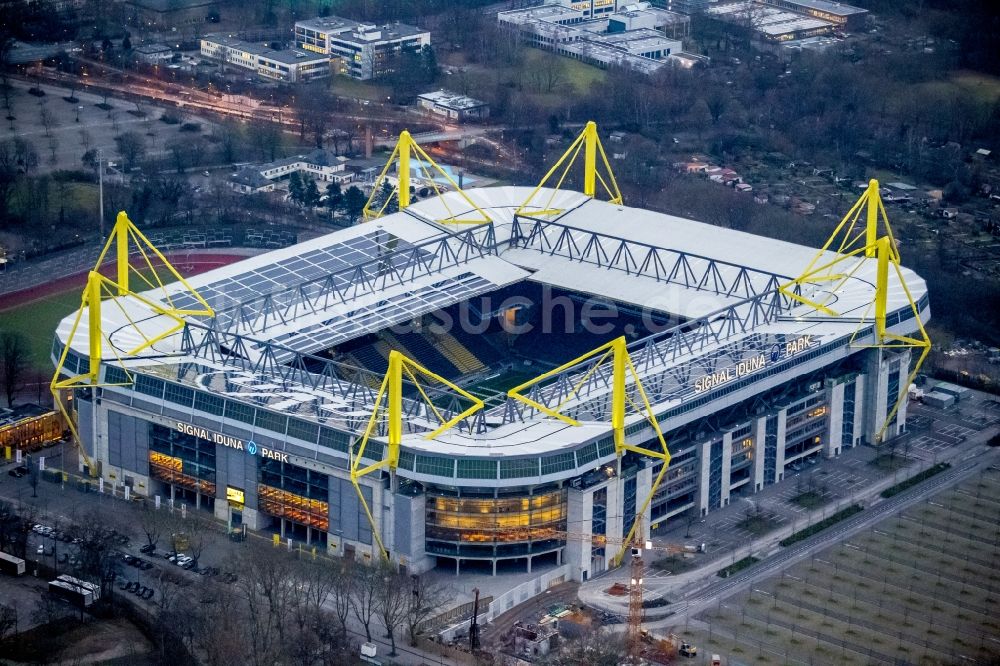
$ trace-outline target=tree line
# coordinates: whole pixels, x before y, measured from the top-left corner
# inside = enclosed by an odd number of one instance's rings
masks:
[[[227,576],[203,576],[196,582],[167,563],[143,575],[156,592],[147,610],[122,608],[123,599],[132,599],[117,590],[123,571],[121,552],[128,530],[116,513],[87,511],[74,516],[71,522],[56,520],[55,530],[73,534],[77,556],[60,571],[101,586],[101,599],[91,611],[99,615],[124,614],[143,623],[154,645],[157,663],[175,663],[186,654],[200,663],[217,666],[294,664],[298,665],[335,666],[352,662],[358,651],[353,627],[362,627],[365,640],[388,637],[394,657],[398,639],[416,645],[426,622],[439,612],[451,593],[429,577],[406,574],[385,563],[368,565],[340,558],[298,556],[279,548],[247,542],[229,560]],[[206,548],[218,547],[224,537],[215,524],[190,514],[183,518],[177,510],[145,508],[137,518],[145,544],[169,552],[181,549],[196,559],[195,571]],[[0,549],[25,558],[27,537],[39,517],[34,507],[0,502]],[[31,613],[38,622],[55,623],[68,616],[67,608],[44,593]],[[0,605],[0,643],[4,638],[6,610]]]

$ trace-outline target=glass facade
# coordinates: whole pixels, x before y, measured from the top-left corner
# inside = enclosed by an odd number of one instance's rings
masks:
[[[721,506],[723,443],[720,439],[711,443],[709,450],[709,476],[708,505],[709,509]]]
[[[277,460],[262,459],[259,467],[258,508],[266,514],[326,533],[329,529],[329,502],[328,475]]]
[[[856,381],[851,381],[845,385],[843,401],[842,434],[841,447],[853,447],[854,443],[854,429],[856,394]]]
[[[426,518],[427,552],[440,555],[493,558],[514,557],[549,551],[562,546],[566,540],[559,532],[566,531],[566,492],[564,488],[530,495],[487,497],[468,497],[429,495],[427,499]]]
[[[773,484],[776,480],[777,448],[778,415],[770,415],[766,421],[764,455],[764,480],[765,484]]]
[[[151,477],[168,484],[214,498],[216,494],[216,460],[215,443],[156,424],[150,423],[149,465]]]

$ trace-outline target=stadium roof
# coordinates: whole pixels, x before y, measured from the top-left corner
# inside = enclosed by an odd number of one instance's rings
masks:
[[[125,367],[343,430],[357,432],[370,415],[379,378],[314,355],[342,342],[524,279],[542,282],[680,315],[681,325],[630,344],[630,353],[658,414],[683,409],[683,419],[716,410],[693,385],[696,377],[768,354],[768,370],[738,389],[752,395],[853,353],[849,341],[870,342],[875,269],[872,261],[863,262],[830,301],[841,317],[827,316],[778,294],[773,288],[804,269],[816,253],[813,249],[649,211],[592,200],[576,192],[543,190],[516,216],[533,189],[519,186],[470,189],[466,194],[491,220],[490,224],[444,226],[433,221],[467,211],[471,206],[455,192],[418,202],[402,212],[207,272],[189,280],[217,312],[214,321],[192,318],[186,329],[123,361]],[[557,382],[543,386],[535,398],[559,404],[586,424],[576,428],[504,402],[493,406],[473,423],[426,441],[430,417],[415,407],[407,416],[404,444],[412,450],[469,455],[528,455],[577,445],[607,433],[608,384],[597,372],[592,391],[562,401]],[[101,304],[107,363],[174,325],[168,317],[155,315],[135,297],[118,297]],[[896,276],[891,274],[888,306],[890,330],[906,333],[913,329],[909,301]],[[192,303],[179,284],[143,295],[182,307]],[[926,289],[918,276],[903,268],[912,295],[926,310]],[[803,340],[810,353],[792,359],[780,351],[787,340]],[[88,353],[85,312],[72,350],[82,358]],[[821,300],[827,285],[805,285],[804,296]],[[74,314],[61,321],[56,336],[66,341]],[[583,368],[566,373],[569,382],[583,375]]]

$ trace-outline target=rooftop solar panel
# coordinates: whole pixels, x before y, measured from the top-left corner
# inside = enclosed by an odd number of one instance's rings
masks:
[[[317,279],[388,254],[412,248],[412,244],[383,230],[375,230],[370,233],[348,239],[340,243],[324,248],[312,250],[301,255],[289,258],[269,266],[233,276],[199,287],[198,291],[214,309],[218,310],[248,299],[269,294],[311,280]],[[181,293],[172,297],[173,306],[181,309],[197,307],[197,302],[191,294]]]
[[[384,329],[463,300],[479,293],[500,286],[470,271],[452,278],[446,278],[338,315],[324,321],[273,337],[275,342],[298,351],[316,351],[330,348],[367,332]]]

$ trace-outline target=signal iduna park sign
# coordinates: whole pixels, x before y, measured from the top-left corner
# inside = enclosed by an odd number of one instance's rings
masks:
[[[696,394],[710,390],[736,379],[763,369],[769,363],[793,356],[809,349],[813,346],[813,335],[805,335],[782,344],[776,344],[771,348],[770,357],[762,353],[744,360],[718,371],[710,373],[698,378],[694,383],[694,390]]]
[[[259,446],[251,440],[246,442],[242,439],[209,430],[203,427],[183,422],[176,421],[176,430],[184,434],[200,438],[210,442],[245,452],[249,454],[284,462],[289,462],[288,454],[265,447]]]

